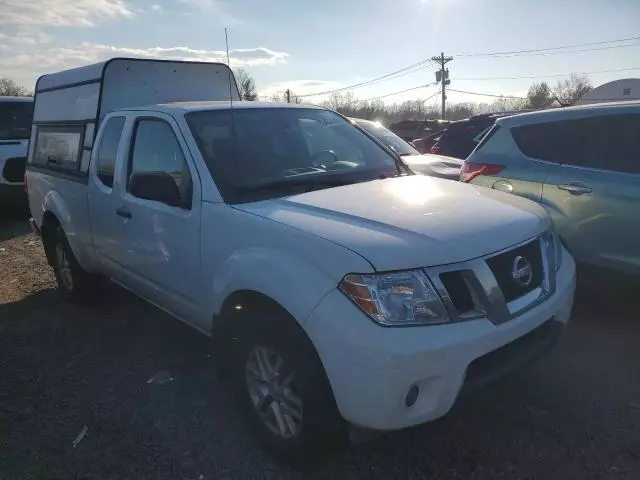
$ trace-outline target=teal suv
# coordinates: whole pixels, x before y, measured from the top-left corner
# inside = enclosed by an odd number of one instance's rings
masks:
[[[461,181],[483,186],[529,198],[544,205],[550,214],[561,238],[585,271],[605,270],[640,276],[640,102],[598,104],[534,112],[499,119],[466,160],[461,173]]]

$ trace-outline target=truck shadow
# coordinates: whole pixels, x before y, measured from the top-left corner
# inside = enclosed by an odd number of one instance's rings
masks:
[[[28,217],[26,213],[13,210],[5,209],[0,209],[0,242],[12,239],[18,236],[24,235],[30,232],[30,227],[28,221]]]

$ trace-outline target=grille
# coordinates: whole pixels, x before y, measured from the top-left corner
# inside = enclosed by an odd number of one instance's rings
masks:
[[[487,259],[487,263],[504,295],[506,301],[509,302],[518,298],[528,293],[541,286],[544,276],[544,272],[541,252],[540,241],[536,239],[524,245],[491,258]],[[531,277],[529,283],[524,283],[514,278],[514,268],[518,257],[522,258],[520,265],[521,266],[527,263],[531,266]]]
[[[475,307],[474,301],[468,285],[464,278],[464,271],[451,271],[440,274],[440,279],[450,298],[458,314],[462,316],[473,311]]]
[[[24,181],[24,177],[26,166],[26,157],[14,157],[6,160],[4,166],[2,173],[3,177],[9,182],[15,183]]]

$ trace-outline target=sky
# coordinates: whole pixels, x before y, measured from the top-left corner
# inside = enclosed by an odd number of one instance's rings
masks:
[[[288,88],[300,96],[352,85],[393,72],[441,53],[454,58],[449,64],[451,89],[498,95],[524,96],[531,82],[546,80],[553,84],[572,73],[597,72],[588,74],[594,86],[619,78],[640,77],[640,0],[0,0],[0,77],[9,77],[33,89],[38,76],[119,56],[154,58],[176,58],[207,61],[226,61],[224,27],[228,28],[232,68],[244,68],[255,78],[260,96],[280,94]],[[435,65],[428,62],[400,76],[350,91],[361,101],[382,96],[387,103],[434,96],[440,88],[434,85],[395,95],[388,94],[434,82]],[[638,40],[590,46],[535,55],[499,56],[472,56],[476,54],[537,49],[622,39],[639,36]],[[491,102],[493,98],[450,91],[449,101]],[[304,97],[310,102],[322,102],[327,95]],[[437,102],[437,95],[426,102],[428,106]],[[494,77],[535,77],[515,79],[498,79]]]

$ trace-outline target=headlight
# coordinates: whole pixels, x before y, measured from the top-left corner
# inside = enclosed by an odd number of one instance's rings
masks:
[[[346,295],[374,320],[380,324],[389,326],[406,325],[430,325],[443,323],[449,320],[442,301],[429,280],[423,272],[417,270],[393,273],[366,275],[351,274],[345,277],[340,284],[340,290]]]
[[[562,255],[563,247],[562,242],[560,238],[554,231],[550,231],[547,237],[547,253],[550,263],[554,267],[556,271],[560,268],[562,261]]]

